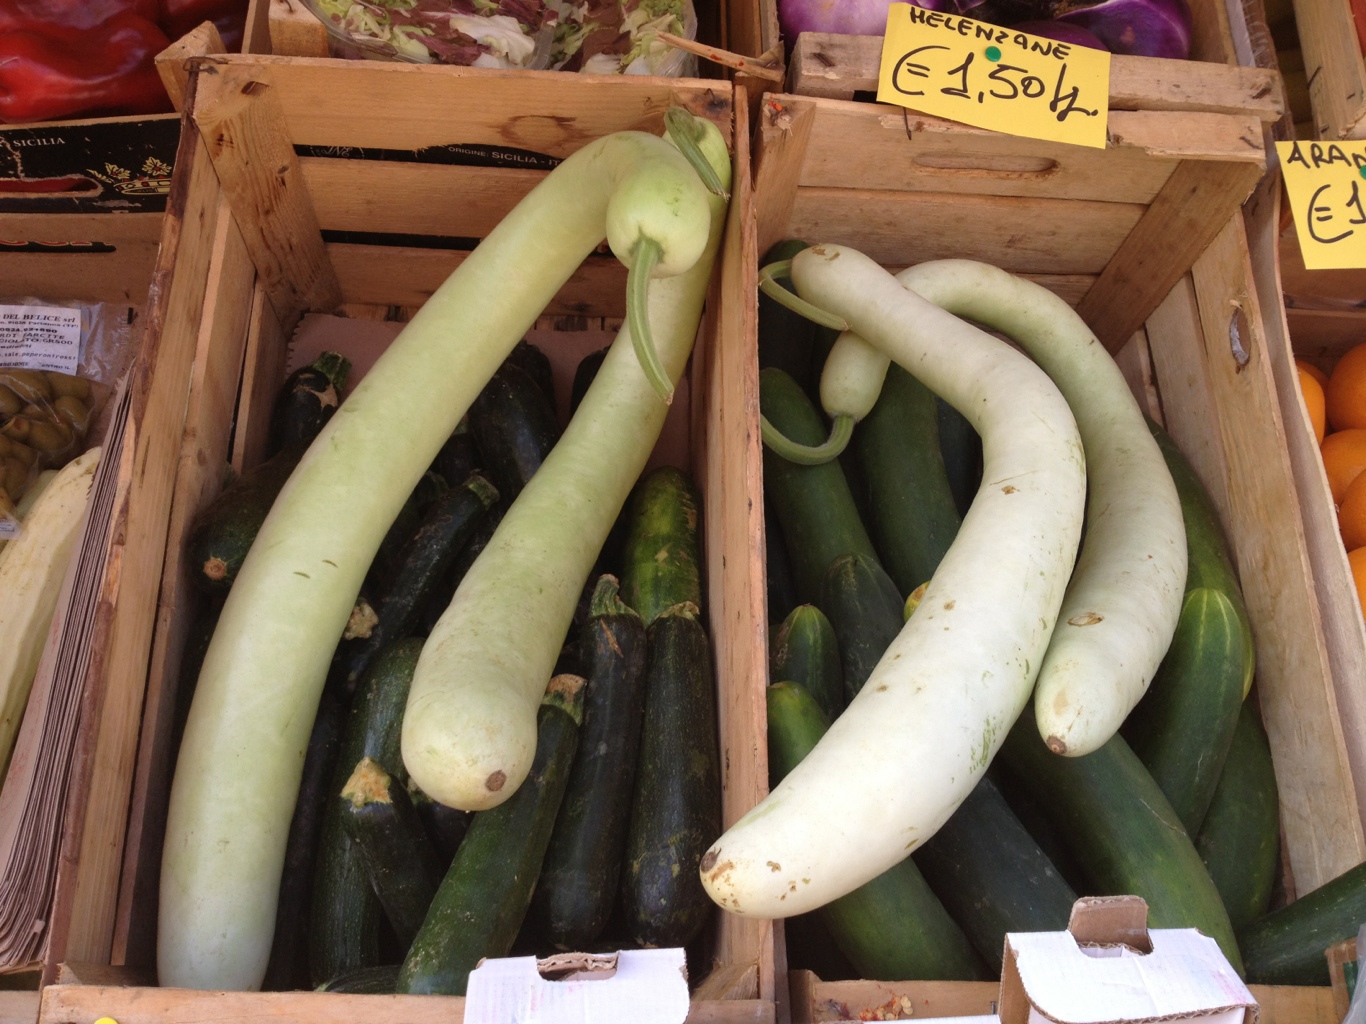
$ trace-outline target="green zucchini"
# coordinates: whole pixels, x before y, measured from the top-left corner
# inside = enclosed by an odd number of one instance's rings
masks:
[[[964,934],[922,876],[914,860],[909,857],[881,875],[815,911],[816,916],[861,978],[872,980],[968,980],[985,978],[988,972]],[[829,721],[813,696],[796,682],[780,682],[767,687],[768,739],[771,783],[775,786],[807,755],[828,729]]]
[[[1166,433],[1150,424],[1177,488],[1186,529],[1188,567],[1182,608],[1173,640],[1146,693],[1125,721],[1122,734],[1155,778],[1191,835],[1198,834],[1215,789],[1254,670],[1254,647],[1250,624],[1217,514],[1197,474]]]
[[[763,454],[764,501],[773,508],[780,523],[800,602],[817,602],[826,569],[837,556],[848,553],[859,553],[876,560],[876,552],[859,516],[847,479],[837,460],[816,467],[791,464],[765,447]],[[815,445],[825,442],[829,430],[817,410],[795,382],[784,372],[772,368],[760,371],[761,412],[783,435],[800,444]]]
[[[694,606],[679,605],[660,616],[648,627],[645,716],[628,830],[620,896],[621,912],[629,937],[638,944],[661,947],[686,945],[703,927],[714,909],[700,882],[699,865],[705,850],[721,831],[719,747],[711,648]]]
[[[459,422],[434,459],[428,471],[449,483],[464,480],[478,469],[476,452],[467,414]]]
[[[1119,734],[1085,756],[1067,757],[1051,753],[1040,736],[1031,709],[1027,707],[1005,739],[1001,753],[1012,774],[1032,793],[1038,806],[1072,848],[1088,882],[1090,895],[1136,894],[1147,901],[1149,926],[1157,928],[1195,927],[1216,940],[1230,963],[1242,974],[1242,962],[1229,920],[1215,885],[1178,817],[1150,774]]]
[[[373,967],[362,968],[342,974],[318,986],[316,990],[326,992],[360,994],[394,994],[400,966],[396,964],[387,964]]]
[[[378,935],[382,910],[370,882],[360,849],[348,837],[342,822],[348,807],[340,792],[355,764],[369,755],[406,784],[407,778],[399,750],[401,724],[412,674],[424,643],[411,637],[388,645],[378,653],[359,685],[345,719],[344,732],[335,757],[330,762],[322,808],[312,895],[310,930],[310,966],[315,985],[350,970],[376,965],[379,956]],[[339,688],[327,688],[324,696],[338,692]]]
[[[833,626],[825,614],[814,605],[807,604],[796,607],[780,625],[771,644],[769,678],[774,682],[790,681],[801,685],[812,695],[828,719],[832,720],[840,714],[846,702],[839,646]]]
[[[904,602],[895,584],[875,559],[858,552],[837,556],[830,564],[821,587],[819,604],[829,620],[837,639],[842,668],[846,703],[859,692],[888,647],[900,632],[904,623]]]
[[[438,854],[444,871],[449,865],[455,853],[467,832],[474,812],[463,811],[440,804],[432,800],[419,790],[414,790],[411,795],[417,812],[429,840]]]
[[[504,363],[488,382],[470,407],[469,421],[481,471],[486,474],[506,503],[510,504],[541,465],[559,437],[560,431],[553,406],[536,380],[518,364],[510,361]]]
[[[340,404],[342,391],[351,367],[349,360],[336,352],[323,352],[310,364],[300,368],[289,375],[273,406],[268,429],[269,450],[274,453],[296,444],[307,444],[315,438]]]
[[[1005,934],[1009,932],[1065,930],[1077,896],[1008,805],[990,778],[984,776],[950,818],[913,856],[926,881],[990,968],[993,977],[1001,975]]]
[[[577,365],[571,385],[569,414],[572,418],[605,359],[610,346],[605,346],[584,356]]]
[[[339,793],[344,806],[342,818],[343,829],[361,854],[371,885],[402,949],[407,950],[417,933],[443,876],[443,866],[404,787],[374,757],[362,756]]]
[[[644,713],[644,674],[646,658],[646,631],[639,615],[619,599],[617,581],[609,575],[599,578],[580,645],[587,684],[579,749],[571,771],[566,795],[554,828],[533,903],[533,912],[545,937],[559,949],[582,950],[596,940],[608,923],[618,886]]]
[[[1220,778],[1195,844],[1220,893],[1236,932],[1267,913],[1281,865],[1278,797],[1270,747],[1254,701],[1244,701]]]
[[[451,483],[465,480],[469,474],[451,478],[429,469],[412,490],[386,534],[368,570],[363,592],[383,592],[392,585],[404,547],[410,540],[435,502],[448,491]]]
[[[554,676],[538,713],[538,738],[534,762],[527,777],[510,798],[494,808],[476,813],[402,966],[397,986],[400,993],[464,994],[469,974],[481,958],[507,956],[526,915],[569,777],[582,717],[582,677]]]
[[[940,449],[938,399],[928,388],[900,366],[892,362],[873,410],[856,427],[853,443],[867,493],[870,529],[882,564],[902,594],[908,594],[931,578],[956,534],[961,520]]]
[[[796,597],[793,576],[782,536],[781,528],[770,504],[766,502],[764,512],[765,534],[765,597],[767,609],[767,619],[770,623],[781,619],[799,604]]]
[[[508,356],[506,362],[519,367],[534,381],[543,395],[553,415],[556,411],[556,395],[554,386],[553,369],[549,359],[541,348],[522,338],[514,347]]]
[[[1357,937],[1361,924],[1366,921],[1366,863],[1362,863],[1280,909],[1255,920],[1238,932],[1249,982],[1270,985],[1327,986],[1330,982],[1325,952],[1332,945]]]
[[[820,367],[813,362],[814,337],[817,326],[807,318],[760,292],[758,298],[758,359],[760,368],[774,367],[787,373],[804,390],[809,390],[818,378]],[[771,263],[790,259],[808,246],[804,241],[790,240],[777,243],[766,253],[760,263],[761,267]],[[790,280],[780,278],[779,282],[791,290]]]
[[[955,504],[960,516],[966,515],[980,484],[982,471],[982,454],[981,439],[969,422],[959,411],[942,399],[937,400],[939,441],[946,473]]]
[[[676,467],[662,466],[648,472],[638,481],[628,505],[621,591],[622,600],[637,611],[647,627],[670,608],[688,602],[701,609],[699,530],[701,499],[689,475]]]

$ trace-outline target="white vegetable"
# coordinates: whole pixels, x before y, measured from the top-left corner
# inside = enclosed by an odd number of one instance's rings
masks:
[[[935,832],[976,784],[1025,705],[1055,622],[1080,535],[1085,489],[1084,458],[1072,414],[1052,381],[1025,356],[908,291],[873,261],[848,247],[825,245],[806,250],[793,260],[792,279],[801,297],[845,319],[861,337],[882,350],[961,411],[983,437],[984,470],[982,487],[922,601],[857,696],[811,753],[757,806],[723,835],[702,859],[702,883],[719,906],[739,914],[771,919],[806,912],[844,895],[902,860]]]
[[[1088,491],[1085,539],[1036,685],[1035,712],[1040,733],[1053,752],[1077,757],[1094,751],[1112,736],[1145,692],[1170,644],[1181,612],[1187,566],[1186,538],[1178,494],[1161,453],[1119,368],[1101,343],[1066,302],[1043,287],[986,264],[962,259],[922,263],[897,275],[902,284],[942,308],[1002,332],[1018,343],[1053,379],[1071,406],[1086,452]]]

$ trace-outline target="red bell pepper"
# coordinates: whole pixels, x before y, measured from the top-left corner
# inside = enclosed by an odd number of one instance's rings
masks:
[[[132,12],[150,21],[157,22],[161,20],[161,0],[0,0],[0,33],[47,26],[75,29],[89,29],[98,26],[117,15]]]
[[[172,39],[179,38],[205,21],[214,21],[229,53],[240,48],[246,18],[247,0],[160,0],[160,13],[156,20]]]
[[[80,28],[54,21],[32,22],[10,31],[0,31],[0,122],[26,122],[85,116],[159,113],[172,108],[154,64],[154,56],[171,43],[166,33],[127,4],[124,9],[92,27]],[[69,9],[84,5],[77,0],[28,0],[27,6]],[[97,0],[89,6],[114,5],[114,0]],[[21,6],[10,0],[7,10]]]

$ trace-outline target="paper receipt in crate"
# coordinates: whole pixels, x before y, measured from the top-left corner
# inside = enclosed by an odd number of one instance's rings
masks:
[[[1147,903],[1138,896],[1082,898],[1075,903],[1067,932],[1007,933],[999,1008],[1002,1024],[1109,1024],[1200,1019],[1203,1024],[1255,1024],[1259,1010],[1255,999],[1214,941],[1193,928],[1146,929]]]

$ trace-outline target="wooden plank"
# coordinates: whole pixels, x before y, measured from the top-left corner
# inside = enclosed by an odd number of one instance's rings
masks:
[[[306,310],[328,311],[341,302],[341,290],[324,248],[316,215],[293,148],[275,88],[246,76],[200,73],[192,115],[205,140],[219,178],[273,307],[286,319]]]
[[[1357,268],[1341,269],[1306,270],[1294,223],[1284,222],[1279,241],[1278,263],[1286,306],[1296,308],[1366,308],[1366,291],[1363,287],[1363,271]]]
[[[251,80],[269,87],[281,106],[291,143],[303,145],[350,146],[410,150],[457,143],[509,146],[555,156],[566,156],[591,138],[617,130],[663,131],[663,115],[674,102],[716,122],[730,136],[732,86],[719,79],[663,79],[626,75],[604,90],[601,78],[560,73],[408,64],[403,62],[353,61],[250,55],[212,57],[212,73],[224,81],[223,92],[234,93]]]
[[[259,993],[241,992],[212,992],[164,988],[127,988],[96,985],[50,985],[42,992],[40,1018],[43,1024],[87,1024],[103,1016],[111,1016],[120,1024],[202,1024],[229,1019],[237,1024],[357,1024],[461,1024],[464,1018],[464,997],[413,995],[363,995],[304,991]],[[689,1024],[774,1024],[773,1004],[757,1000],[692,1002],[686,1019]]]
[[[185,62],[191,57],[225,52],[225,47],[217,28],[212,21],[205,21],[155,56],[155,63],[157,72],[175,109],[179,111],[183,109],[188,81],[188,69]]]
[[[268,296],[258,284],[254,289],[235,428],[231,451],[231,466],[239,474],[265,459],[270,411],[286,375],[288,340],[293,321],[288,330],[276,314]]]
[[[262,0],[268,7],[269,52],[284,56],[313,57],[325,58],[329,56],[328,34],[326,28],[310,10],[299,0]]]
[[[271,0],[249,0],[247,10],[243,42],[241,52],[246,53],[271,53],[268,18]]]
[[[1100,274],[1099,280],[1076,308],[1108,350],[1114,351],[1134,333],[1227,222],[1262,175],[1258,164],[1206,163],[1184,161]]]
[[[45,976],[63,959],[105,960],[109,957],[158,584],[165,548],[167,519],[174,477],[176,447],[165,440],[179,436],[184,419],[191,365],[208,272],[209,246],[191,243],[214,230],[217,184],[197,132],[188,127],[181,139],[140,354],[134,372],[129,421],[133,444],[126,452],[132,463],[132,475],[119,483],[109,535],[108,554],[94,626],[82,718],[67,807]]]
[[[1260,1010],[1257,1024],[1339,1024],[1341,1017],[1336,1012],[1333,1002],[1331,989],[1327,986],[1276,986],[1250,985],[1249,989],[1257,1000]]]
[[[114,934],[112,958],[117,964],[155,964],[155,928],[161,848],[173,762],[173,722],[182,679],[177,671],[192,621],[204,612],[204,599],[195,591],[182,555],[192,520],[221,488],[227,473],[228,450],[245,344],[254,269],[225,199],[220,197],[203,313],[200,324],[167,530],[166,555],[155,614],[156,620]]]
[[[757,252],[762,256],[779,240],[792,236],[789,227],[802,168],[808,158],[811,132],[816,118],[816,105],[793,97],[770,97],[762,104],[753,160],[754,204],[757,227]]]
[[[420,306],[469,254],[463,251],[406,247],[381,247],[349,243],[328,243],[327,251],[341,283],[344,302],[367,305]],[[626,269],[616,258],[594,257],[582,264],[547,307],[546,313],[553,315],[588,315],[624,317]]]
[[[38,1016],[40,1001],[39,991],[0,991],[0,1024],[34,1024]]]
[[[1306,359],[1328,373],[1342,354],[1366,339],[1366,309],[1350,310],[1322,310],[1289,307],[1284,310],[1291,345],[1295,355]]]
[[[1172,112],[1185,111],[1249,114],[1263,121],[1274,121],[1284,112],[1284,97],[1278,75],[1265,69],[1221,63],[1116,55],[1112,56],[1109,95],[1111,111],[1143,110]],[[792,93],[849,100],[857,92],[877,93],[882,43],[880,36],[866,36],[801,33],[788,64]]]
[[[1366,69],[1355,29],[1350,0],[1294,0],[1296,22],[1308,83],[1313,115],[1313,137],[1327,139],[1366,138]]]
[[[813,241],[850,244],[882,264],[910,265],[929,259],[956,257],[982,259],[1015,273],[1101,274],[1086,301],[1100,289],[1120,255],[1129,250],[1142,271],[1154,275],[1156,260],[1128,247],[1147,217],[1147,207],[1134,204],[855,189],[799,188],[789,224],[789,235]],[[1125,335],[1126,339],[1141,322],[1140,318]]]
[[[1283,832],[1296,888],[1302,895],[1366,859],[1366,847],[1320,615],[1290,459],[1241,217],[1230,220],[1191,270],[1203,339],[1150,325],[1148,333],[1169,430],[1207,484],[1228,532],[1257,647],[1257,688],[1275,762]],[[1209,465],[1200,443],[1222,447],[1224,462]]]

